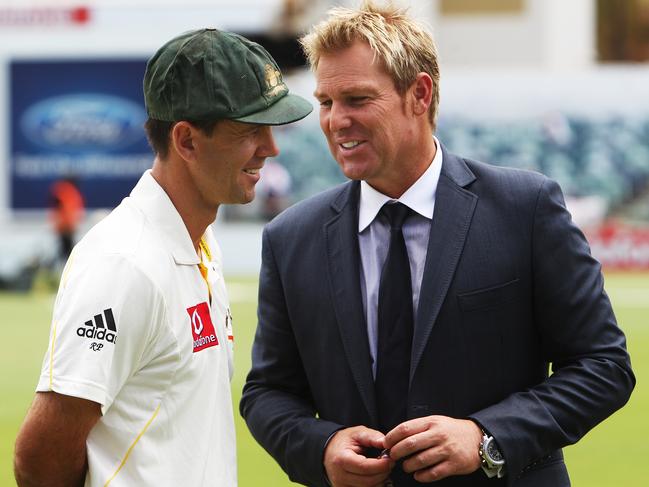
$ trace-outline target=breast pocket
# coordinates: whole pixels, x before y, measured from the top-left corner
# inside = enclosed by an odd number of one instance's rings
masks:
[[[518,319],[517,304],[521,292],[519,279],[513,279],[502,283],[462,293],[457,294],[457,300],[460,311],[459,330],[461,341],[460,349],[464,352],[463,359],[468,371],[465,380],[468,386],[465,401],[473,407],[481,407],[499,401],[505,396],[507,371],[505,366],[507,352],[504,341]]]
[[[461,310],[466,312],[493,309],[501,306],[509,302],[515,301],[519,296],[519,289],[520,285],[518,277],[507,282],[468,292],[458,294],[457,298]]]

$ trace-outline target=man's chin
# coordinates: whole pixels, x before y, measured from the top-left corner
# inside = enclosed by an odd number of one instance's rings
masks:
[[[352,180],[361,180],[365,179],[365,172],[362,168],[357,165],[342,165],[341,169],[345,177]]]
[[[221,202],[221,204],[232,205],[243,205],[251,203],[255,197],[255,192],[253,191],[251,192],[243,192],[232,196],[227,200]]]
[[[256,194],[254,188],[253,190],[244,194],[240,203],[241,204],[248,204],[252,202],[255,198]]]
[[[240,199],[236,204],[245,205],[249,204],[250,203],[254,200],[254,195],[250,196],[246,196]]]

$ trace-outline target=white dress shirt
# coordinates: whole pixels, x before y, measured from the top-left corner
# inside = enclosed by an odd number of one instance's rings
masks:
[[[406,221],[402,229],[409,257],[412,283],[414,317],[416,317],[431,225],[434,212],[436,191],[442,167],[442,151],[438,140],[434,137],[437,150],[431,164],[415,183],[397,200],[381,193],[364,181],[361,182],[358,229],[361,260],[361,289],[374,375],[376,374],[376,356],[378,336],[378,300],[381,271],[387,255],[390,238],[390,229],[386,217],[379,213],[383,205],[390,201],[398,201],[409,207],[414,212]]]

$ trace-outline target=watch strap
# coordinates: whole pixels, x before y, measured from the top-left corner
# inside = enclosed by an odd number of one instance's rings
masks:
[[[482,429],[483,436],[479,448],[479,454],[481,461],[481,467],[489,479],[497,476],[499,479],[505,476],[505,464],[504,457],[501,464],[494,464],[486,450],[488,443],[494,441],[493,437],[491,436]]]

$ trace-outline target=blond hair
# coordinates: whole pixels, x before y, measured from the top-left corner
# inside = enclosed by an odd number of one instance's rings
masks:
[[[397,7],[391,2],[383,7],[377,5],[371,0],[364,0],[358,10],[339,7],[329,10],[327,19],[314,26],[311,32],[301,38],[300,42],[312,69],[316,70],[320,58],[323,54],[348,47],[358,40],[367,42],[392,79],[398,92],[403,95],[415,80],[418,73],[425,72],[433,79],[433,93],[428,115],[433,131],[436,125],[436,118],[439,101],[439,69],[436,48],[432,37],[423,26],[407,15],[407,9]]]

